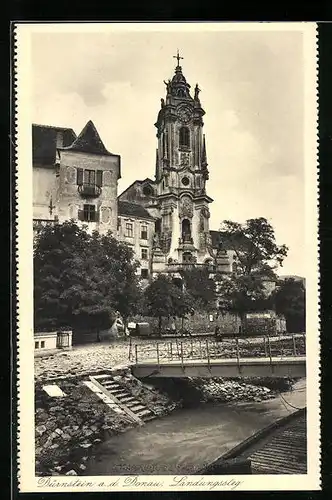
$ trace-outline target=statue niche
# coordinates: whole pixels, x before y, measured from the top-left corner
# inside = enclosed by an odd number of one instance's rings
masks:
[[[183,196],[181,199],[180,209],[179,214],[181,218],[192,218],[193,214],[193,205],[191,200],[190,197],[186,196]]]

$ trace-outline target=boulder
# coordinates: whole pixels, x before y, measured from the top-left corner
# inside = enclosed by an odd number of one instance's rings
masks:
[[[47,429],[45,425],[41,425],[37,427],[36,428],[36,432],[40,435],[42,435]]]
[[[69,470],[65,475],[70,476],[76,476],[77,474],[77,472],[73,469]]]

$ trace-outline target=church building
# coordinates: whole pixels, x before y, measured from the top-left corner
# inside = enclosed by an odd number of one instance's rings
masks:
[[[131,246],[140,265],[138,273],[143,280],[148,280],[160,273],[169,273],[176,278],[182,270],[197,266],[207,266],[212,273],[216,271],[231,272],[236,263],[234,253],[227,245],[226,239],[220,247],[219,232],[210,230],[209,226],[211,198],[207,191],[209,175],[203,117],[205,113],[200,100],[200,90],[197,83],[193,90],[183,74],[180,64],[181,56],[176,55],[177,64],[172,78],[165,82],[165,95],[162,99],[155,124],[157,140],[156,157],[154,177],[135,181],[118,196],[118,184],[122,169],[120,155],[110,152],[103,143],[93,123],[89,121],[77,137],[73,129],[40,125],[32,125],[33,151],[33,194],[34,228],[71,219],[88,226],[89,230],[97,230],[103,233],[111,231],[115,237]]]
[[[145,208],[155,220],[155,228],[151,253],[151,268],[153,276],[160,272],[176,273],[193,266],[208,266],[212,271],[219,270],[230,273],[234,252],[219,251],[218,231],[211,232],[209,226],[210,211],[209,206],[213,201],[207,194],[207,183],[209,175],[203,117],[205,113],[199,97],[200,90],[197,83],[193,92],[183,73],[180,64],[181,57],[177,54],[177,63],[174,76],[165,83],[166,88],[165,97],[161,99],[161,104],[155,125],[157,132],[156,162],[154,179],[147,178],[133,182],[119,197],[119,201],[126,201],[138,204]]]

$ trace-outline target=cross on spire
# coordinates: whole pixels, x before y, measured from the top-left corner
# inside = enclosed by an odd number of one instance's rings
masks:
[[[177,55],[172,57],[177,59],[177,66],[179,66],[180,60],[180,59],[184,59],[183,57],[179,56],[179,51],[177,48]]]

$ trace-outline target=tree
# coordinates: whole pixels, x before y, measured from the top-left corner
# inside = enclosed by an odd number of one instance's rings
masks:
[[[133,261],[133,252],[129,247],[113,238],[111,234],[101,235],[97,232],[89,233],[72,221],[52,226],[45,226],[36,237],[34,252],[34,282],[35,324],[37,328],[69,326],[79,329],[83,327],[97,329],[97,336],[100,329],[109,327],[117,311],[127,311],[134,307],[138,288],[135,273],[138,264]]]
[[[287,331],[293,333],[305,331],[305,288],[302,282],[290,278],[283,281],[273,294],[273,296],[275,303],[276,312],[285,316],[286,320]]]
[[[183,328],[184,318],[190,313],[194,311],[193,307],[195,302],[193,297],[186,289],[181,289],[177,286],[173,285],[170,288],[171,299],[172,303],[172,314],[174,317],[181,318],[182,322],[182,330]]]
[[[224,249],[223,240],[227,240],[227,249],[233,252],[236,265],[233,268],[230,276],[224,275],[218,275],[218,292],[221,297],[221,309],[239,314],[243,331],[245,328],[245,317],[247,312],[271,308],[272,302],[265,288],[264,282],[268,280],[276,280],[275,270],[281,265],[287,254],[288,249],[285,245],[277,246],[275,239],[274,229],[266,219],[262,218],[248,220],[243,224],[225,220],[220,235],[221,244],[220,250]]]
[[[162,319],[164,317],[168,317],[173,315],[173,307],[172,294],[174,286],[167,275],[158,275],[149,285],[144,292],[146,315],[158,318],[158,323],[159,335],[161,335]]]
[[[182,325],[184,317],[193,310],[193,297],[186,291],[181,289],[172,282],[171,278],[166,275],[158,275],[146,289],[144,293],[145,299],[146,315],[159,318],[158,324],[159,334],[161,334],[162,318],[165,317],[177,317],[182,319]]]
[[[183,272],[183,276],[184,284],[186,289],[190,294],[195,303],[195,306],[200,309],[209,310],[215,308],[216,292],[216,285],[214,280],[210,278],[210,271],[206,268],[195,268]]]
[[[254,275],[258,277],[266,277],[275,278],[274,270],[276,270],[278,266],[282,266],[282,262],[287,255],[288,249],[285,245],[277,246],[274,231],[272,226],[266,219],[262,218],[249,219],[243,224],[226,220],[222,223],[222,229],[220,235],[222,246],[223,236],[227,239],[227,245],[229,249],[233,251],[236,257],[237,270],[237,274],[247,276]]]

